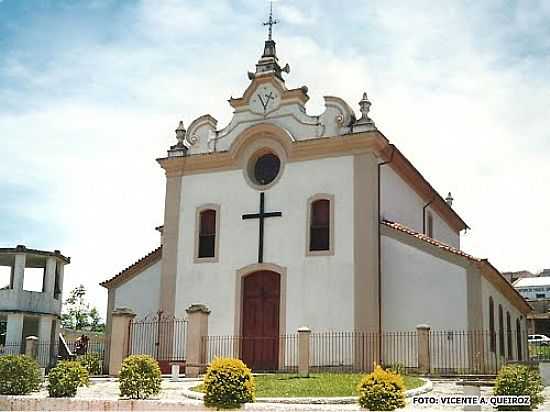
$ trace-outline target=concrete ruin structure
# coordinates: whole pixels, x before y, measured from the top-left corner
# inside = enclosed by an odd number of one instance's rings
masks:
[[[25,353],[25,340],[30,336],[38,337],[38,348],[43,347],[46,353],[40,355],[41,361],[48,363],[55,355],[55,349],[59,332],[59,320],[61,315],[64,266],[70,263],[70,258],[63,256],[60,251],[56,250],[52,252],[27,248],[21,244],[14,248],[0,248],[0,268],[3,275],[0,280],[0,354],[14,354]],[[31,284],[32,288],[26,286]]]

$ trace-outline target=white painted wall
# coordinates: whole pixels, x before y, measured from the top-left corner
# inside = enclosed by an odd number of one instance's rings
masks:
[[[414,331],[418,324],[429,324],[433,330],[464,330],[468,329],[467,318],[467,295],[466,270],[460,266],[438,258],[417,248],[410,246],[388,236],[382,236],[382,314],[384,331]]]
[[[503,315],[505,334],[505,354],[508,354],[507,349],[506,326],[506,314],[509,310],[511,317],[511,324],[513,333],[512,346],[514,358],[516,355],[517,351],[515,335],[516,325],[516,320],[520,318],[522,333],[526,333],[526,318],[507,300],[486,278],[482,277],[482,300],[483,326],[485,330],[489,330],[489,297],[492,297],[494,301],[495,318],[495,330],[497,334],[497,352],[499,348],[498,337],[499,324],[498,309],[499,305],[502,305],[503,309]],[[524,344],[522,349],[525,355],[526,344]]]
[[[266,211],[282,211],[282,218],[267,218],[265,227],[264,262],[273,263],[287,268],[286,333],[293,333],[301,326],[306,325],[317,331],[326,330],[353,330],[353,158],[349,156],[290,163],[286,164],[280,179],[272,188],[266,191]],[[258,244],[258,220],[242,221],[242,214],[258,212],[260,195],[246,183],[242,170],[185,176],[182,183],[181,216],[177,289],[176,314],[182,316],[191,303],[204,303],[212,310],[209,323],[210,335],[223,335],[240,333],[234,330],[235,310],[240,310],[235,301],[236,274],[239,269],[257,262]],[[335,198],[335,256],[306,257],[307,199],[317,193],[333,194]],[[221,204],[220,215],[219,261],[215,263],[193,263],[196,208],[207,203]]]
[[[426,203],[390,166],[385,166],[381,168],[381,216],[385,219],[400,223],[409,227],[421,233],[423,232],[422,213]],[[460,237],[431,207],[427,207],[426,212],[430,211],[434,218],[434,238],[457,248],[460,248]]]
[[[144,316],[155,313],[159,310],[160,286],[161,264],[161,259],[159,261],[150,266],[132,279],[116,288],[114,308],[131,308],[136,314],[136,320],[141,320]]]

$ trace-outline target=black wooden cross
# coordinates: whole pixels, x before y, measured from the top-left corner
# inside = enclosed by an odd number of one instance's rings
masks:
[[[246,214],[242,215],[242,220],[255,219],[259,219],[259,240],[258,259],[258,263],[263,263],[263,250],[264,228],[264,222],[265,218],[278,217],[282,216],[282,212],[265,212],[264,204],[265,202],[265,193],[261,191],[260,196],[260,208],[259,213],[250,214]]]

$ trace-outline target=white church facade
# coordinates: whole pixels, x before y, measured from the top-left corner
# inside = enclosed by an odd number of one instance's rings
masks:
[[[178,142],[158,162],[166,174],[165,214],[160,247],[101,285],[109,290],[107,325],[114,308],[130,308],[141,318],[161,311],[183,319],[190,304],[205,304],[209,309],[209,335],[252,337],[278,336],[296,332],[299,327],[306,326],[315,332],[348,331],[377,332],[414,331],[418,324],[428,324],[434,330],[513,330],[525,334],[528,304],[487,260],[477,258],[460,251],[460,235],[468,226],[452,207],[452,197],[443,198],[390,140],[379,131],[369,116],[370,102],[365,93],[361,99],[359,117],[343,99],[325,96],[325,111],[319,115],[306,114],[307,87],[288,89],[282,76],[290,70],[279,65],[273,40],[269,39],[243,96],[228,100],[235,112],[230,124],[218,130],[216,119],[210,115],[198,116],[185,131],[181,122],[176,132]],[[514,354],[527,350],[514,340]],[[507,327],[501,321],[508,316]]]

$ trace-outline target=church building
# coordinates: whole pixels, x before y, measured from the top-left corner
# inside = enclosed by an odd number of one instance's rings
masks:
[[[371,103],[365,92],[360,100],[358,114],[340,97],[324,96],[325,108],[320,115],[307,114],[308,87],[289,88],[286,81],[291,69],[280,64],[271,32],[242,97],[229,99],[234,114],[228,125],[219,129],[216,119],[208,113],[194,119],[186,129],[181,121],[176,131],[177,142],[158,163],[166,174],[166,195],[160,247],[100,285],[108,289],[108,329],[112,310],[129,307],[140,318],[160,312],[184,319],[187,308],[196,303],[209,307],[209,335],[253,337],[278,336],[293,333],[303,325],[315,332],[346,331],[414,331],[419,324],[428,324],[434,330],[504,330],[502,319],[506,313],[508,331],[525,333],[529,305],[489,261],[461,252],[461,234],[469,227],[453,208],[451,195],[444,199],[398,148],[377,127],[369,115]]]

